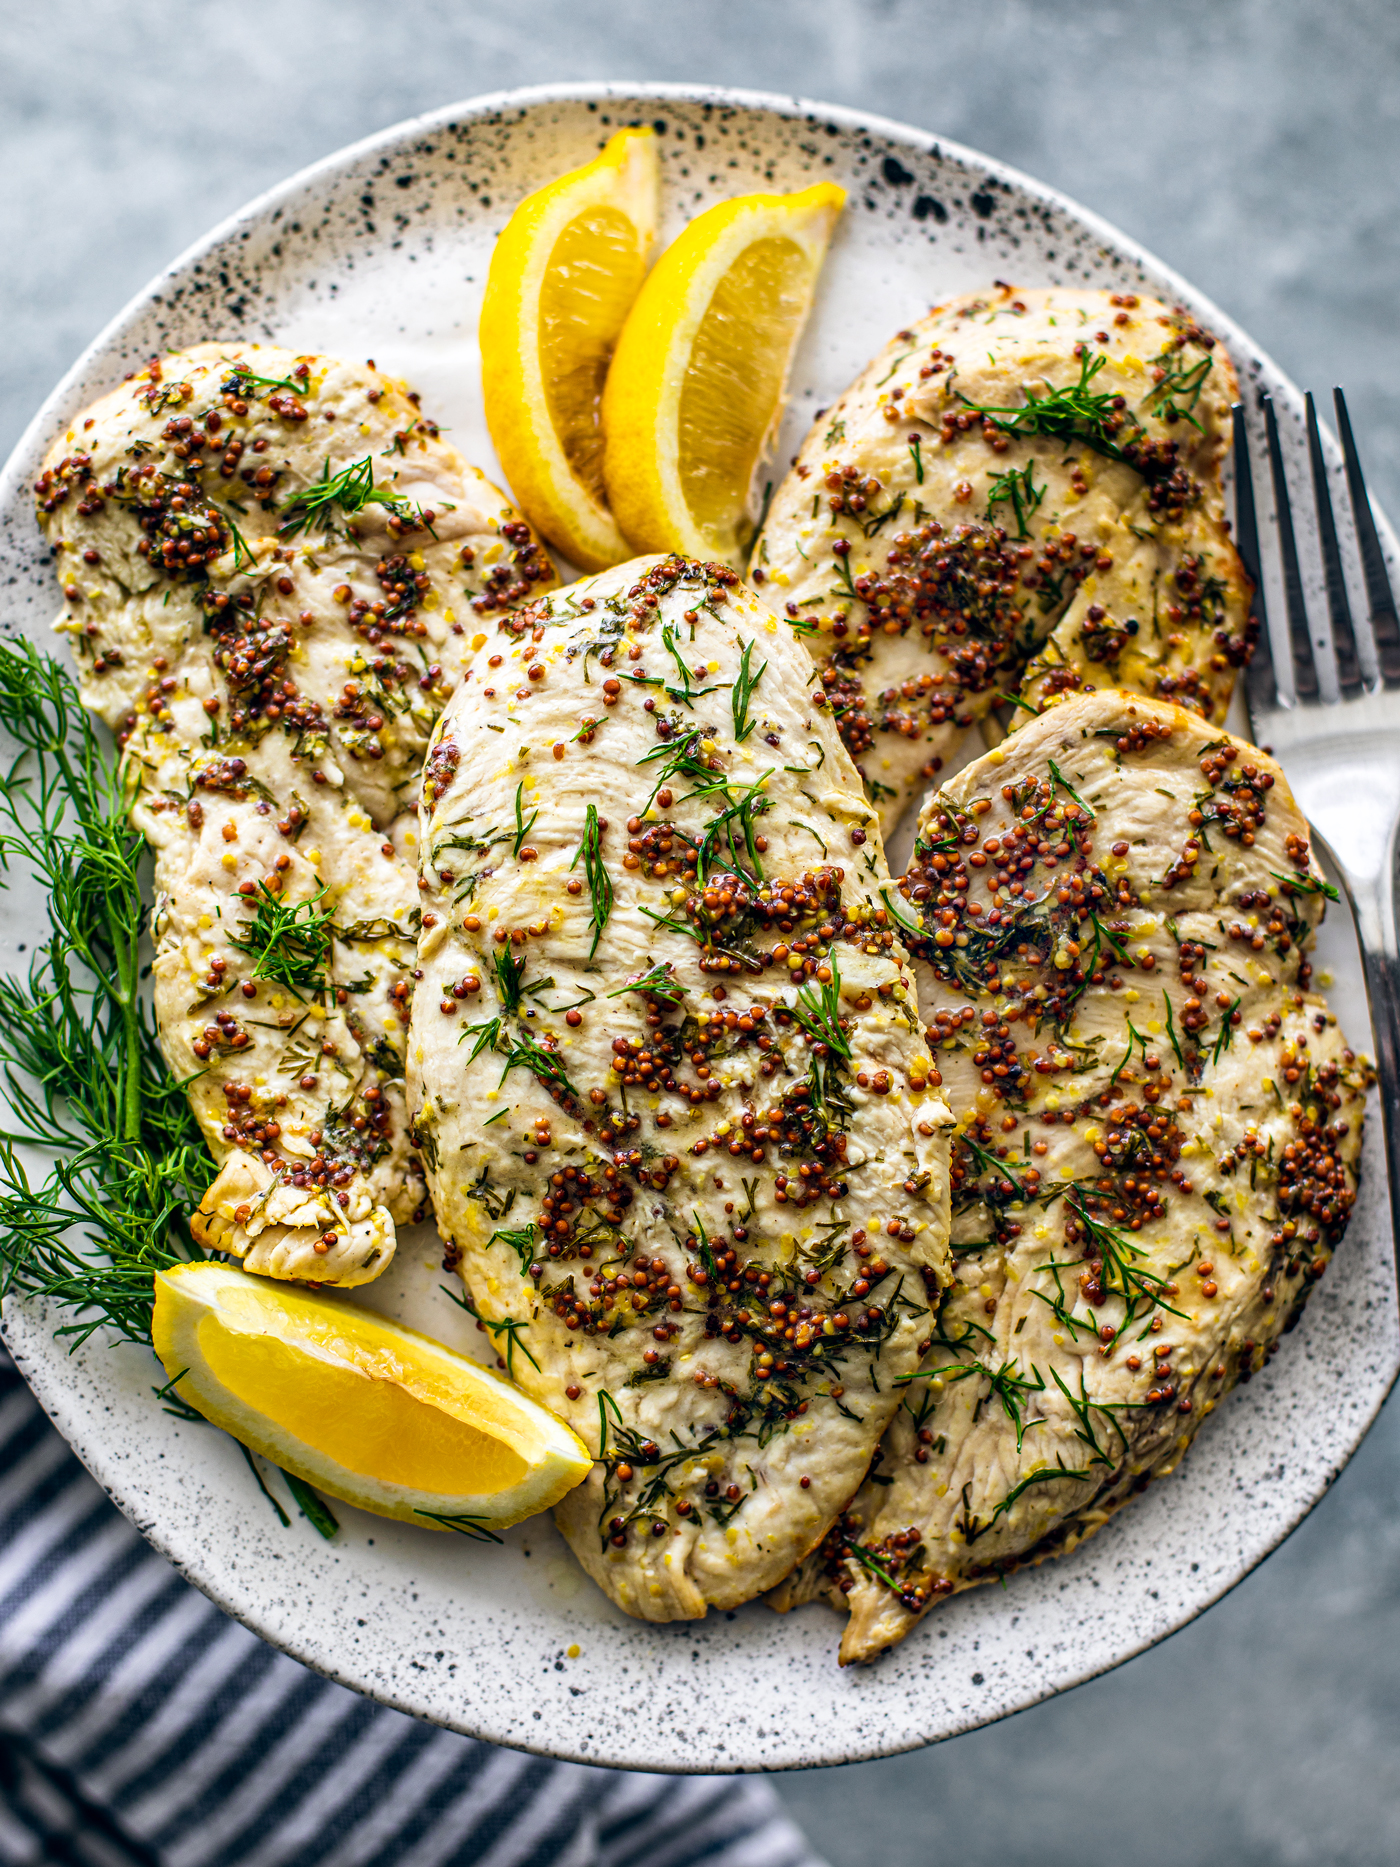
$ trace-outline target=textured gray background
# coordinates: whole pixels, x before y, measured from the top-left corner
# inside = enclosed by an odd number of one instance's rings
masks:
[[[517,84],[603,78],[714,81],[779,90],[881,111],[979,147],[1070,193],[1145,243],[1224,305],[1305,386],[1345,384],[1378,496],[1400,515],[1396,308],[1400,293],[1400,9],[1390,0],[977,0],[517,0],[514,6],[387,0],[0,0],[0,456],[84,343],[162,263],[252,194],[349,140],[453,99]],[[1232,1597],[1164,1646],[1106,1678],[994,1728],[903,1759],[779,1779],[779,1787],[834,1864],[1084,1867],[1128,1857],[1249,1867],[1390,1867],[1400,1851],[1400,1406],[1393,1402],[1351,1466],[1303,1529]]]

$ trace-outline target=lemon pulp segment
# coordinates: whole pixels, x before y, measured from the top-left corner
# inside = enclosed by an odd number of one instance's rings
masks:
[[[616,339],[644,275],[645,260],[636,225],[617,208],[600,207],[580,215],[565,226],[555,243],[546,268],[539,301],[539,365],[548,414],[572,471],[600,504],[605,503],[601,403],[605,379]]]
[[[499,1492],[519,1483],[527,1471],[526,1461],[500,1440],[419,1399],[394,1380],[373,1376],[351,1365],[308,1355],[306,1350],[270,1334],[252,1335],[228,1329],[216,1315],[207,1315],[198,1326],[199,1345],[211,1372],[231,1393],[298,1440],[361,1476],[438,1495]]]
[[[791,239],[759,239],[738,257],[718,283],[694,340],[680,395],[678,456],[682,489],[692,520],[705,530],[721,533],[736,526],[736,491],[747,493],[782,390],[793,330],[803,317],[816,269],[809,256]]]

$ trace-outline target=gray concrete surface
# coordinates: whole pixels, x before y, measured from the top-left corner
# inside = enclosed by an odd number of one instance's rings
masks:
[[[1400,383],[1395,330],[1400,287],[1400,9],[1385,0],[979,0],[649,0],[396,0],[52,0],[0,3],[0,452],[8,449],[48,387],[101,324],[172,254],[259,189],[345,142],[423,109],[501,86],[578,78],[658,78],[750,84],[879,110],[978,146],[1066,190],[1154,248],[1235,314],[1300,382],[1346,385],[1378,495],[1400,515]],[[1380,1867],[1400,1854],[1400,1410],[1393,1404],[1333,1491],[1295,1537],[1228,1600],[1164,1646],[1112,1675],[997,1727],[903,1759],[783,1778],[778,1785],[836,1867],[875,1861],[906,1867],[1086,1867],[1130,1857],[1248,1867]]]

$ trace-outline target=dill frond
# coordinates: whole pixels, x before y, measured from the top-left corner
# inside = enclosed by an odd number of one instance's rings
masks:
[[[30,876],[47,895],[48,930],[23,977],[0,978],[0,1074],[8,1105],[0,1142],[0,1294],[41,1294],[70,1314],[55,1332],[82,1341],[104,1325],[126,1339],[149,1344],[155,1271],[201,1255],[188,1236],[187,1218],[216,1172],[180,1084],[170,1076],[160,1052],[149,1002],[142,991],[140,948],[149,920],[141,884],[144,842],[130,821],[119,761],[88,717],[66,670],[27,643],[0,643],[0,723],[13,748],[0,776],[0,868]],[[41,1181],[32,1179],[21,1150],[38,1150],[52,1159]]]

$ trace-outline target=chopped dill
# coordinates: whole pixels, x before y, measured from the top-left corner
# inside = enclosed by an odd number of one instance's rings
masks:
[[[686,664],[681,655],[678,636],[674,626],[667,622],[662,628],[662,642],[677,668],[680,687],[666,686],[665,691],[674,702],[693,710],[698,699],[720,690],[717,685],[698,689],[691,686],[697,675]]]
[[[598,811],[591,802],[586,809],[584,835],[570,867],[572,872],[582,858],[590,892],[591,906],[590,924],[593,930],[590,958],[594,956],[612,910],[613,894],[610,876],[602,855]]]
[[[311,898],[293,903],[285,902],[264,883],[256,896],[253,918],[242,922],[228,935],[230,946],[253,957],[252,980],[281,985],[299,999],[324,992],[334,930],[334,911],[318,905],[328,891],[324,885]]]
[[[1212,1052],[1212,1064],[1218,1064],[1224,1052],[1230,1048],[1234,1034],[1233,1017],[1238,1011],[1242,1001],[1241,996],[1236,996],[1228,1008],[1222,1012],[1220,1026]]]
[[[282,1475],[293,1498],[314,1529],[326,1540],[332,1540],[337,1534],[340,1526],[338,1520],[330,1509],[308,1483],[298,1476],[283,1469]]]
[[[643,974],[604,994],[607,999],[616,998],[633,991],[647,993],[672,1004],[679,1004],[688,993],[688,988],[676,978],[671,963],[667,961],[653,965]]]
[[[524,1226],[516,1228],[498,1228],[492,1234],[488,1243],[493,1244],[499,1239],[515,1252],[520,1262],[521,1276],[527,1276],[534,1258],[536,1245],[540,1236],[539,1228],[535,1221],[529,1221]]]
[[[517,786],[514,803],[515,828],[512,847],[512,854],[516,859],[520,858],[521,850],[538,817],[538,809],[533,810],[527,822],[523,815],[523,779]]]
[[[280,509],[279,536],[288,538],[313,529],[325,532],[331,530],[335,511],[350,517],[371,504],[380,504],[401,517],[410,516],[413,510],[409,503],[386,488],[374,485],[372,457],[366,456],[332,476],[327,456],[320,478],[285,502]]]
[[[731,703],[736,743],[743,743],[755,728],[756,722],[750,720],[748,710],[751,698],[768,665],[766,661],[755,672],[751,672],[750,659],[754,645],[752,641],[745,643],[741,639],[741,654],[739,672],[731,691]]]
[[[500,1081],[502,1085],[513,1068],[524,1068],[530,1071],[546,1090],[561,1090],[577,1100],[578,1092],[568,1077],[556,1052],[543,1046],[531,1036],[525,1035],[514,1042],[506,1058]]]
[[[523,980],[526,969],[526,961],[523,956],[517,957],[508,945],[499,949],[492,954],[492,967],[498,994],[506,1014],[515,1015],[520,1007]]]
[[[1016,537],[1022,541],[1030,535],[1027,518],[1039,509],[1047,489],[1045,485],[1035,487],[1034,478],[1035,459],[1031,459],[1023,468],[992,475],[992,489],[988,496],[986,516],[990,522],[993,518],[993,510],[999,503],[1011,504],[1017,527]]]
[[[1115,393],[1095,391],[1090,385],[1109,360],[1105,354],[1092,354],[1086,346],[1080,354],[1080,380],[1075,384],[1038,395],[1028,385],[1025,405],[1019,408],[980,405],[960,395],[964,405],[987,418],[1001,433],[1024,436],[1042,436],[1068,443],[1080,439],[1101,454],[1113,459],[1122,459],[1122,451],[1110,436],[1110,425],[1115,415]]]
[[[439,1525],[444,1529],[466,1536],[474,1540],[501,1545],[503,1539],[485,1527],[486,1519],[475,1515],[440,1513],[417,1509],[414,1514]]]
[[[1054,761],[1049,760],[1048,769],[1056,787],[1066,793],[1087,815],[1092,822],[1097,820],[1096,813],[1062,775]]]
[[[855,601],[861,600],[854,587],[848,556],[836,554],[834,560],[836,573],[843,587],[837,594],[846,596]]]
[[[1166,1025],[1168,1038],[1180,1067],[1185,1070],[1186,1064],[1175,1029],[1172,1005],[1169,993],[1164,989],[1163,993],[1166,1016]]]
[[[474,1318],[490,1334],[499,1351],[501,1346],[500,1337],[505,1336],[504,1356],[508,1374],[514,1379],[513,1356],[517,1346],[535,1368],[539,1370],[539,1364],[524,1341],[517,1341],[518,1333],[529,1326],[528,1322],[520,1322],[508,1317],[499,1322],[493,1322],[482,1315],[469,1297],[440,1285],[442,1292]]]
[[[246,399],[256,390],[287,391],[300,396],[309,393],[309,368],[305,377],[297,377],[276,379],[259,376],[241,361],[235,361],[227,377],[220,383],[220,393]]]
[[[1341,896],[1335,885],[1309,873],[1286,876],[1270,871],[1271,878],[1285,886],[1291,893],[1304,896],[1321,894],[1332,903],[1340,903]]]
[[[1164,371],[1163,377],[1144,397],[1141,406],[1170,423],[1182,418],[1204,435],[1204,429],[1194,413],[1207,378],[1213,367],[1213,357],[1207,355],[1189,369],[1175,350],[1169,349],[1157,359],[1157,366]]]

